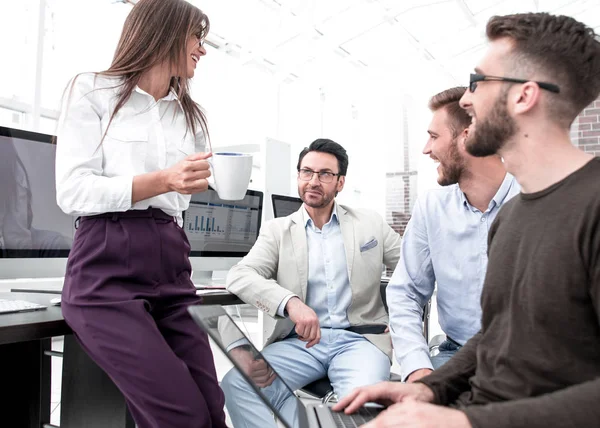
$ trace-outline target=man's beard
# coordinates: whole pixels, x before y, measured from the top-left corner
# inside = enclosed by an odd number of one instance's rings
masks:
[[[458,148],[458,138],[455,138],[452,142],[445,160],[444,161],[440,160],[441,170],[441,177],[438,177],[438,185],[445,186],[452,185],[458,183],[464,172],[464,160],[460,154]]]
[[[517,133],[517,126],[514,120],[509,114],[506,105],[509,90],[505,90],[498,98],[486,119],[477,122],[473,131],[468,138],[466,142],[466,150],[472,155],[478,157],[484,157],[497,154],[500,149],[505,145],[507,141]]]
[[[330,193],[326,193],[322,190],[318,190],[321,194],[321,198],[320,202],[308,201],[304,193],[300,194],[301,198],[306,205],[312,208],[322,208],[327,206],[335,197],[335,191]],[[304,190],[305,192],[309,189],[305,188]]]

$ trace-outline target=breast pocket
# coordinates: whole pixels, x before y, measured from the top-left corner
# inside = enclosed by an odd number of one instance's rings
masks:
[[[172,165],[182,160],[195,152],[194,141],[194,137],[190,130],[186,130],[185,121],[179,116],[173,126],[165,127],[164,132],[167,154],[167,166]]]
[[[111,127],[108,130],[103,141],[103,148],[107,167],[113,164],[124,165],[128,165],[132,168],[134,173],[142,173],[146,172],[146,161],[148,154],[148,131],[140,127]]]
[[[180,142],[178,146],[178,152],[177,156],[181,159],[176,160],[180,160],[196,152],[195,145],[195,141],[194,137],[191,132],[187,132]]]
[[[372,246],[367,244],[360,253],[359,259],[362,264],[362,269],[370,275],[375,275],[380,274],[382,270],[383,258],[382,250],[380,245]]]

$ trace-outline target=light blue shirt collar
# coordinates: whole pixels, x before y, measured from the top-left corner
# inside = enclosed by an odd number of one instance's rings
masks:
[[[515,181],[514,177],[510,173],[506,173],[505,177],[501,185],[492,199],[489,204],[487,211],[502,205],[510,191]],[[472,211],[477,210],[476,208],[471,205],[468,201],[464,192],[463,193],[459,186],[458,188],[463,205]]]
[[[312,219],[306,209],[305,205],[303,203],[302,208],[303,218],[305,229],[308,225],[309,226],[314,229],[316,229],[316,228]],[[337,212],[337,204],[335,201],[334,204],[331,216],[329,220],[326,224],[327,224],[331,223],[334,218],[336,222],[339,223],[339,218]]]

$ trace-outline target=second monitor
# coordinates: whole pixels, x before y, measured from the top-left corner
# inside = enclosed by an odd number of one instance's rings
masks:
[[[271,195],[273,208],[275,218],[287,216],[299,210],[303,202],[300,198],[273,194]]]
[[[209,188],[207,191],[192,195],[189,207],[183,214],[183,227],[191,246],[190,256],[193,272],[193,281],[197,283],[210,284],[213,271],[226,271],[247,254],[254,244],[258,236],[261,224],[263,199],[263,193],[259,191],[248,190],[243,200],[237,201],[225,201],[220,199],[215,191]]]

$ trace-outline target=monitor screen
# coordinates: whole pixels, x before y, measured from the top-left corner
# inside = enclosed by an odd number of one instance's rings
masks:
[[[259,191],[248,190],[243,200],[237,201],[224,201],[219,198],[217,192],[210,188],[207,191],[192,195],[189,207],[183,214],[184,220],[184,229],[191,246],[190,257],[242,257],[246,255],[257,240],[260,228],[262,215],[263,193]]]
[[[303,202],[300,198],[273,194],[272,196],[272,200],[274,215],[274,217],[284,217],[289,215],[299,210]]]
[[[0,126],[0,258],[46,258],[67,257],[75,234],[74,217],[64,214],[56,203],[55,180],[55,159],[56,145],[52,144],[52,136],[8,128]]]

